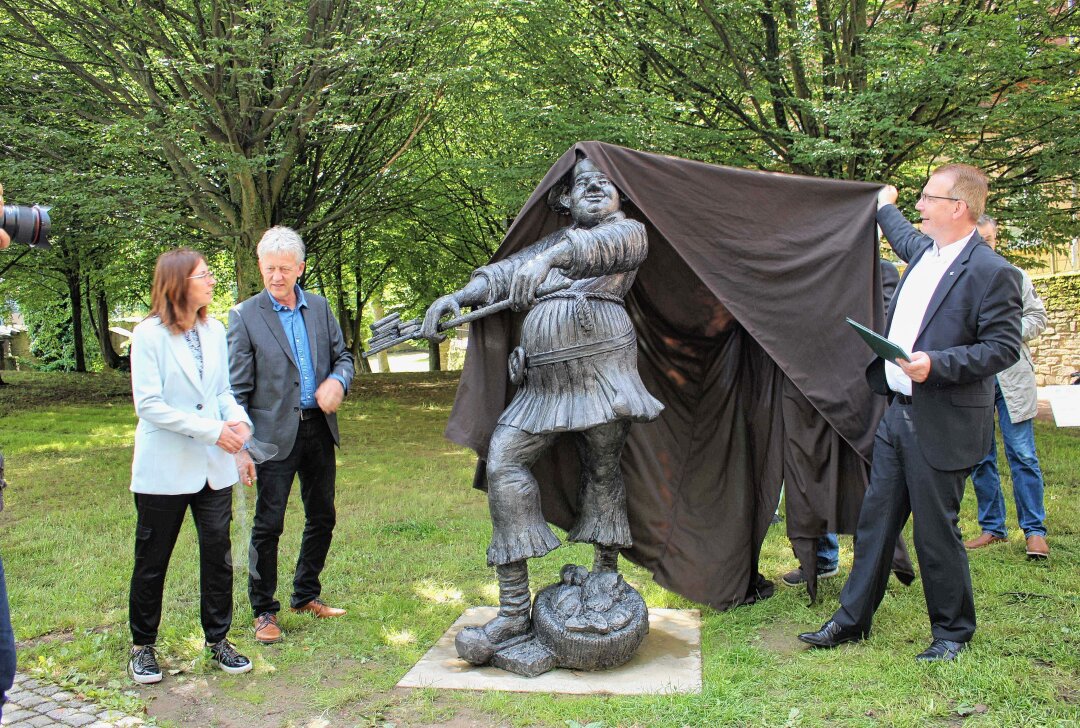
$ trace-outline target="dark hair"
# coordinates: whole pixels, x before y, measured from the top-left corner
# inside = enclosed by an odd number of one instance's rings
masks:
[[[200,262],[205,262],[205,257],[200,253],[188,248],[179,248],[165,252],[157,259],[152,286],[150,316],[158,316],[166,327],[173,333],[182,333],[184,328],[180,320],[181,316],[188,309],[188,278]],[[197,320],[205,322],[207,315],[206,306],[201,306],[196,313]]]

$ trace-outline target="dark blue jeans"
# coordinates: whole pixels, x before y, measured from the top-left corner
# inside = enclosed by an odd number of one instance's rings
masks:
[[[817,572],[831,571],[839,566],[839,547],[837,534],[833,533],[829,533],[817,539]]]
[[[1026,536],[1046,535],[1043,495],[1044,483],[1035,448],[1033,419],[1015,424],[1011,422],[1001,390],[997,387],[995,401],[1003,443],[1013,482],[1013,492],[1019,526]],[[996,441],[992,441],[989,453],[970,473],[978,503],[978,518],[982,531],[1003,538],[1007,537],[1005,504],[997,464]]]
[[[2,560],[0,560],[0,718],[2,716],[3,705],[6,701],[6,694],[12,687],[16,670],[16,652],[14,636],[10,618],[10,613],[4,572]]]
[[[321,595],[320,575],[328,553],[336,520],[335,501],[336,458],[334,441],[324,417],[317,416],[301,422],[292,450],[285,459],[257,464],[257,497],[249,553],[249,597],[255,617],[266,612],[276,614],[281,606],[275,595],[278,577],[278,542],[284,527],[285,513],[294,477],[299,476],[301,498],[305,513],[305,525],[294,579],[291,607],[300,607]]]

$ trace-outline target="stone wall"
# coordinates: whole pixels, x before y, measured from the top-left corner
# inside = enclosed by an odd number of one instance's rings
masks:
[[[1071,384],[1070,373],[1080,371],[1080,272],[1054,276],[1042,276],[1033,279],[1036,290],[1046,306],[1049,321],[1046,329],[1041,336],[1029,343],[1035,365],[1037,385]]]

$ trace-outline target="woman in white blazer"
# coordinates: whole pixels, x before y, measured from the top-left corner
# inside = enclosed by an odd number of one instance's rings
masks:
[[[137,509],[134,567],[130,586],[129,620],[133,641],[128,670],[133,680],[145,684],[162,680],[155,650],[166,573],[170,557],[187,510],[191,510],[199,541],[201,622],[212,659],[227,673],[249,672],[251,663],[225,639],[232,623],[233,583],[231,551],[232,487],[239,479],[234,457],[250,435],[251,422],[231,393],[224,326],[206,314],[216,282],[202,255],[184,247],[161,254],[155,268],[149,317],[136,326],[131,341],[131,371],[133,396],[137,418],[131,485]]]

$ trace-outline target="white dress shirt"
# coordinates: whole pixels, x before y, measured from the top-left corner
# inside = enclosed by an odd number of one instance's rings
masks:
[[[886,337],[906,350],[911,353],[921,328],[930,300],[947,271],[964,248],[974,233],[975,229],[957,241],[944,247],[933,245],[908,272],[893,304],[895,312]],[[890,389],[898,393],[910,396],[912,392],[912,381],[901,368],[891,361],[885,361],[886,380]]]

